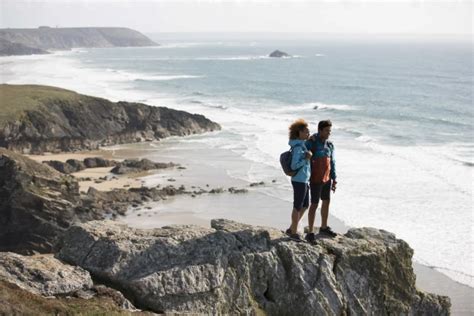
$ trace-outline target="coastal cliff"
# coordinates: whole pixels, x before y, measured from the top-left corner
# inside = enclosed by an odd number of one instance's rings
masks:
[[[67,90],[54,87],[31,85],[13,85],[1,84],[0,89],[0,146],[22,153],[36,153],[95,149],[102,146],[151,140],[156,140],[171,136],[182,136],[211,131],[220,130],[220,126],[201,115],[184,112],[162,107],[154,107],[139,103],[118,102],[114,103],[105,99],[83,95]]]
[[[28,47],[34,49],[38,49],[39,51],[32,50],[29,54],[35,54],[47,50],[66,50],[78,47],[103,47],[156,46],[157,44],[144,35],[137,31],[128,28],[112,27],[96,27],[74,28],[62,28],[40,27],[36,29],[0,29],[0,39],[5,40],[0,42],[0,52],[5,52],[1,55],[15,55],[24,54],[25,50],[21,47]],[[5,50],[4,46],[8,45],[11,47],[12,43],[22,46],[17,46],[18,49]]]
[[[370,228],[351,229],[346,234],[335,239],[319,239],[316,245],[290,241],[279,230],[242,224],[228,220],[218,219],[211,222],[212,229],[195,226],[171,226],[149,230],[131,228],[119,223],[108,221],[94,221],[69,228],[61,240],[57,257],[70,264],[77,265],[90,272],[92,276],[122,291],[137,307],[159,313],[190,313],[255,315],[262,312],[271,315],[449,315],[449,298],[422,292],[416,289],[411,259],[414,251],[406,243],[387,231]]]
[[[156,201],[165,196],[186,193],[169,187],[157,188],[118,189],[108,192],[100,192],[91,189],[85,194],[79,193],[77,179],[7,149],[0,148],[0,302],[0,314],[25,311],[18,308],[14,297],[29,295],[27,308],[45,311],[52,306],[61,306],[66,310],[73,308],[78,313],[93,309],[98,313],[138,308],[157,313],[240,314],[245,315],[293,315],[297,314],[348,315],[449,315],[450,298],[422,292],[416,289],[412,261],[413,251],[407,243],[388,232],[371,228],[350,229],[345,235],[332,239],[318,238],[315,245],[291,241],[280,230],[243,224],[221,219],[211,221],[211,229],[195,226],[170,226],[149,230],[132,228],[118,222],[105,220],[115,214],[124,214],[130,204],[137,203],[145,196],[148,201]],[[65,295],[76,299],[64,302]],[[57,297],[45,303],[44,297]]]
[[[1,38],[0,39],[0,56],[21,55],[44,54],[48,54],[48,52],[42,49],[30,47],[26,45],[19,43],[14,43],[5,39]]]

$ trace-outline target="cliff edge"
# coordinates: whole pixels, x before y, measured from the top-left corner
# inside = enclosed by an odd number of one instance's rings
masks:
[[[25,153],[36,153],[96,149],[101,146],[160,139],[171,136],[182,136],[211,131],[220,130],[220,126],[201,115],[171,109],[164,107],[155,107],[139,103],[119,102],[115,103],[105,99],[78,94],[72,91],[49,86],[31,85],[15,85],[1,84],[0,89],[0,146],[15,151]]]
[[[271,315],[449,315],[450,298],[422,292],[416,289],[412,261],[413,250],[402,240],[396,238],[392,233],[372,228],[350,229],[346,234],[335,239],[321,239],[314,245],[290,241],[279,231],[269,228],[246,225],[223,219],[212,220],[210,229],[194,226],[169,226],[153,230],[135,229],[113,221],[93,221],[69,228],[61,240],[57,257],[70,264],[77,265],[90,272],[92,276],[118,289],[138,307],[160,313],[182,313],[231,314],[254,315],[261,311]]]

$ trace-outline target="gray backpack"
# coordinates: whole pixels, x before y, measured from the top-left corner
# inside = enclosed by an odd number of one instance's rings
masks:
[[[291,169],[292,155],[293,148],[300,147],[302,146],[296,146],[289,149],[289,150],[282,153],[281,152],[280,159],[280,163],[284,173],[288,176],[293,176],[297,174],[297,173],[301,168],[294,170]]]

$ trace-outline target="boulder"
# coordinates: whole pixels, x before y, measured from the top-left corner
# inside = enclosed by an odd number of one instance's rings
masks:
[[[131,228],[117,222],[105,221],[93,221],[71,227],[65,234],[58,245],[57,257],[69,263],[81,266],[94,276],[123,291],[139,308],[151,310],[158,313],[255,314],[263,311],[270,315],[416,315],[448,315],[450,306],[449,298],[421,292],[415,288],[415,277],[412,267],[413,250],[403,241],[386,231],[368,228],[352,229],[347,233],[334,239],[319,239],[316,245],[289,241],[283,233],[274,229],[247,225],[223,219],[211,221],[212,228],[203,228],[195,226],[170,226],[149,230]]]
[[[86,168],[85,164],[81,161],[74,159],[69,159],[65,162],[57,161],[56,160],[44,161],[42,162],[44,163],[60,172],[65,174],[69,174],[77,172],[86,169]]]
[[[108,167],[111,167],[116,165],[117,163],[116,161],[110,160],[105,159],[100,157],[91,157],[89,158],[85,158],[84,161],[83,161],[86,168]]]
[[[0,278],[10,283],[12,283],[25,290],[32,293],[44,296],[51,296],[71,294],[75,292],[92,288],[93,282],[89,273],[80,267],[68,265],[63,263],[51,255],[45,255],[23,256],[15,253],[7,252],[0,252]]]

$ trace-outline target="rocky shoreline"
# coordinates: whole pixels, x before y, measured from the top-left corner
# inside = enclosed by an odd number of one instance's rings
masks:
[[[121,102],[115,103],[52,87],[1,85],[4,98],[0,115],[0,253],[0,314],[33,314],[32,310],[41,313],[131,313],[281,315],[308,314],[341,315],[358,314],[449,315],[450,298],[416,290],[412,261],[413,250],[403,241],[388,232],[371,228],[352,229],[334,239],[318,238],[316,245],[289,241],[281,231],[271,228],[247,225],[224,219],[211,220],[211,228],[189,225],[175,225],[152,229],[132,228],[113,220],[142,205],[178,195],[197,196],[201,194],[246,193],[248,188],[195,187],[161,185],[99,190],[91,186],[85,191],[80,190],[80,179],[75,176],[85,170],[106,169],[108,175],[113,169],[116,177],[153,170],[186,168],[172,162],[158,162],[142,159],[120,161],[93,156],[62,161],[47,159],[33,160],[21,154],[68,151],[95,148],[101,145],[155,140],[174,135],[181,136],[221,129],[219,125],[200,115],[140,104]],[[19,303],[16,297],[28,297],[28,304]],[[263,186],[264,182],[254,182],[249,188]]]
[[[236,188],[187,191],[184,187],[118,189],[107,192],[91,189],[84,195],[78,191],[77,181],[73,176],[60,173],[46,165],[5,149],[0,149],[0,222],[2,226],[0,230],[0,279],[36,296],[53,297],[58,300],[66,296],[88,301],[115,298],[113,307],[130,311],[137,309],[160,313],[237,314],[254,315],[260,313],[272,315],[286,315],[303,313],[336,315],[347,314],[366,314],[449,315],[450,298],[422,292],[416,289],[412,263],[413,250],[403,241],[385,231],[368,228],[353,229],[335,239],[319,238],[316,245],[292,242],[279,230],[242,224],[223,219],[211,221],[211,228],[185,225],[150,229],[136,229],[105,219],[123,214],[135,203],[160,200],[170,195],[232,192]]]

